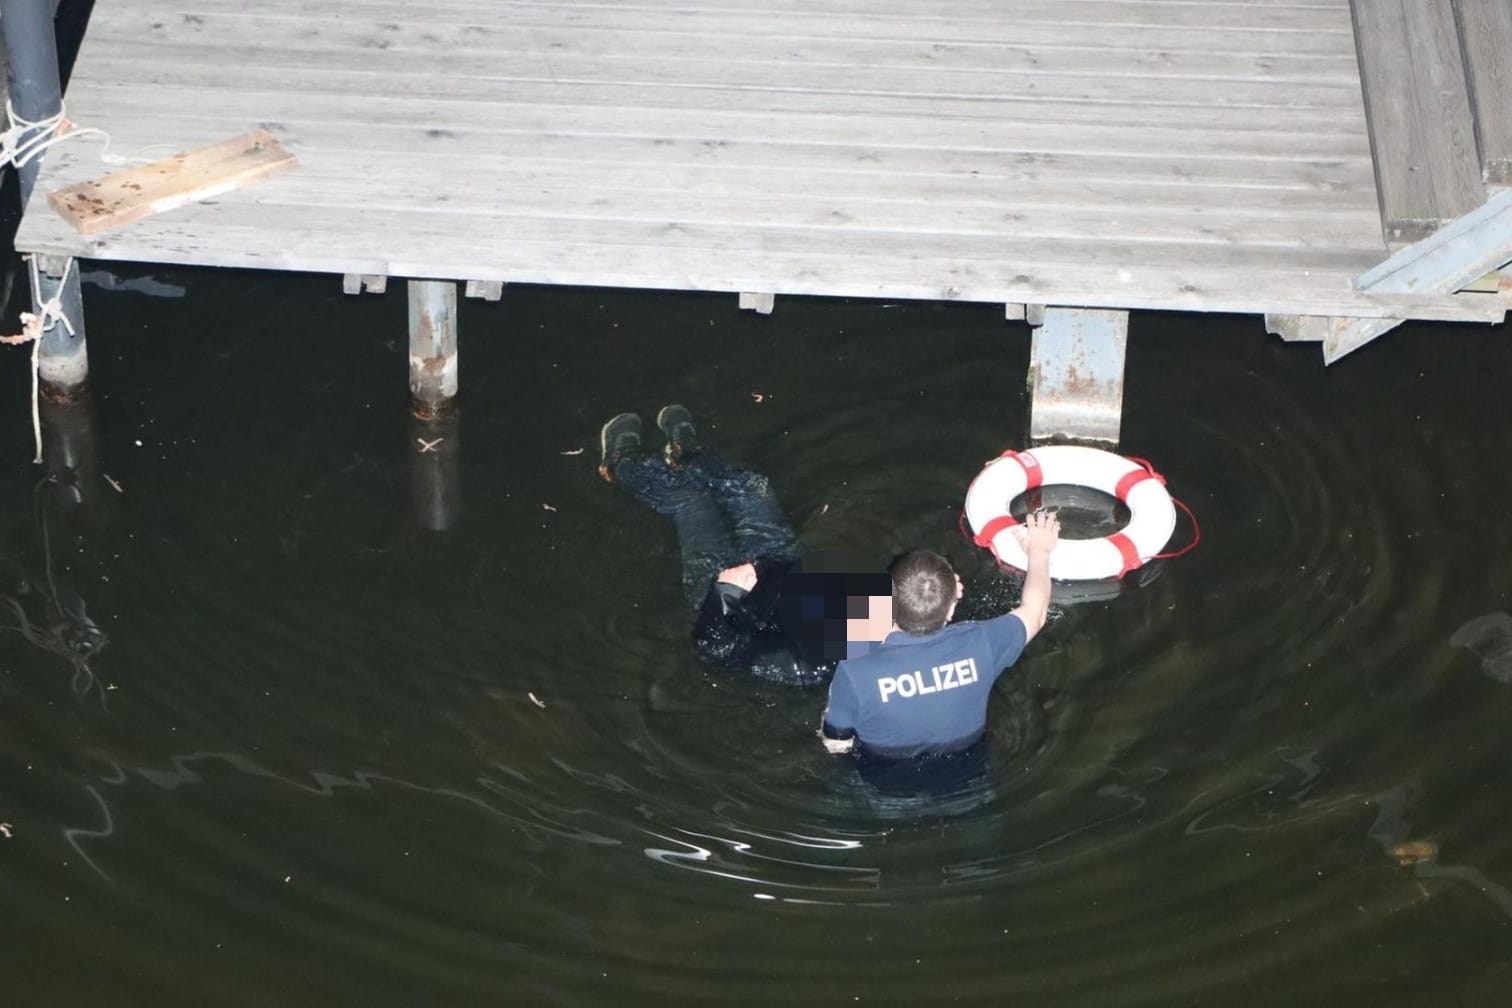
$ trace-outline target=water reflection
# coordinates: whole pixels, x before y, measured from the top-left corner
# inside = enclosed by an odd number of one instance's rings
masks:
[[[411,414],[409,437],[411,499],[416,522],[423,529],[440,533],[453,528],[462,517],[461,471],[462,451],[460,438],[461,410],[454,408],[438,416],[425,418]]]
[[[40,396],[38,401],[43,437],[43,460],[48,472],[46,493],[51,505],[61,513],[76,509],[92,509],[100,505],[100,497],[109,485],[100,471],[96,414],[92,392],[87,386],[67,404],[57,404],[48,397]]]
[[[1469,649],[1480,661],[1482,670],[1487,676],[1502,682],[1512,682],[1512,615],[1498,612],[1485,615],[1469,621],[1456,630],[1449,640],[1451,646]]]
[[[32,515],[35,529],[35,545],[40,558],[40,569],[32,572],[18,557],[4,556],[8,580],[0,591],[0,632],[15,634],[34,647],[62,659],[71,670],[70,686],[75,696],[81,699],[95,692],[103,704],[107,686],[96,677],[89,663],[108,647],[110,636],[90,617],[85,599],[64,580],[61,561],[55,556],[52,512],[56,499],[75,506],[80,503],[81,485],[53,474],[38,482],[33,489]]]
[[[182,285],[165,281],[149,274],[131,274],[102,267],[84,268],[79,274],[81,283],[95,286],[107,291],[139,293],[150,297],[179,298],[185,296],[186,288]]]

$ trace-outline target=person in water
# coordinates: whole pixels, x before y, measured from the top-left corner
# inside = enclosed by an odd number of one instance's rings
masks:
[[[1016,531],[1027,552],[1028,566],[1019,607],[993,619],[949,624],[963,590],[961,581],[945,557],[923,549],[903,555],[891,566],[893,627],[880,644],[863,655],[840,662],[833,677],[820,733],[827,750],[835,753],[857,751],[870,761],[896,761],[915,757],[960,754],[972,749],[985,737],[987,703],[995,682],[1046,624],[1050,599],[1049,558],[1059,539],[1059,521],[1053,513],[1033,512]]]
[[[645,450],[640,416],[621,412],[602,426],[600,475],[639,502],[674,521],[679,544],[684,592],[695,619],[692,636],[698,656],[719,668],[744,670],[759,678],[796,685],[824,685],[840,660],[881,639],[892,622],[889,576],[879,570],[867,572],[845,559],[824,551],[802,556],[794,533],[765,474],[717,455],[700,442],[691,413],[680,404],[663,407],[655,419],[667,442],[662,453]]]

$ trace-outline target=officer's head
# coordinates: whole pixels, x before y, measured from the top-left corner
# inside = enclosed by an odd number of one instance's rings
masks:
[[[961,583],[948,561],[937,553],[925,550],[915,550],[900,557],[891,565],[893,620],[900,629],[912,634],[929,634],[943,627],[952,614],[962,591]]]

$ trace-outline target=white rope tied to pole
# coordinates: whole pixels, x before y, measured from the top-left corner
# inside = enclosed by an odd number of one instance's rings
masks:
[[[74,267],[74,259],[70,257],[66,261],[65,268],[58,281],[54,295],[39,305],[40,315],[24,312],[19,315],[24,327],[36,323],[38,335],[51,331],[57,323],[61,322],[71,336],[76,335],[76,329],[63,310],[62,303],[62,292]],[[33,291],[40,291],[40,273],[35,255],[28,258]]]
[[[53,296],[39,305],[39,313],[21,312],[19,316],[22,326],[21,333],[10,336],[0,335],[0,344],[17,345],[32,342],[31,365],[31,409],[35,448],[35,464],[43,461],[43,446],[40,421],[39,400],[39,372],[40,352],[43,336],[61,322],[71,337],[77,333],[62,307],[62,293],[74,265],[74,260],[69,257]],[[27,256],[33,291],[40,291],[40,273],[35,256]]]
[[[91,135],[104,137],[108,149],[110,141],[105,131],[92,127],[78,127],[66,118],[66,108],[60,99],[58,112],[48,118],[36,121],[27,120],[17,115],[10,100],[7,99],[5,108],[8,126],[0,135],[0,163],[12,163],[18,168],[24,166],[52,146],[65,140]],[[106,159],[103,151],[101,157]]]

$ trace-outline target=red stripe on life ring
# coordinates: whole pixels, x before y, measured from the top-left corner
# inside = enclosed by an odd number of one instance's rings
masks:
[[[1142,562],[1135,545],[1129,537],[1121,531],[1107,537],[1107,541],[1117,549],[1122,559],[1123,565],[1117,577],[1122,577],[1140,566]]]
[[[1034,489],[1042,485],[1043,479],[1043,470],[1038,460],[1029,452],[1020,452],[1010,451],[1004,453],[1003,458],[1011,459],[1019,464],[1025,473],[1026,483],[1024,491]]]
[[[1114,490],[1114,496],[1122,502],[1127,503],[1128,496],[1134,487],[1146,479],[1159,479],[1154,473],[1141,469],[1136,469],[1126,474],[1117,484]]]
[[[1008,514],[1003,514],[990,519],[984,526],[981,532],[973,538],[973,542],[979,547],[990,548],[993,540],[1004,529],[1019,524],[1015,518]]]

